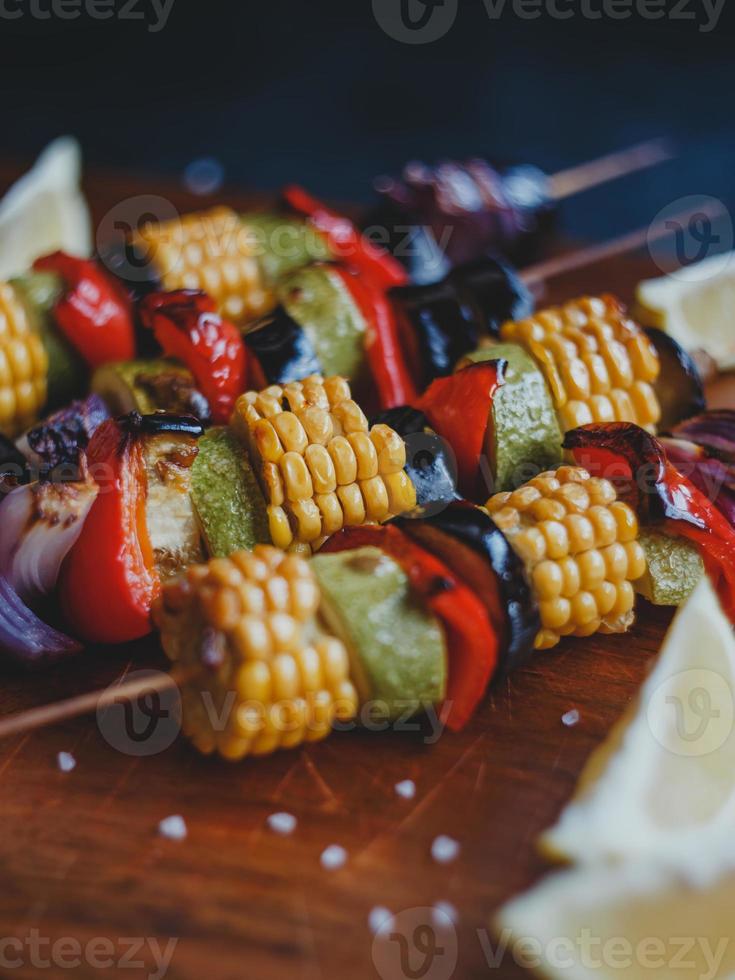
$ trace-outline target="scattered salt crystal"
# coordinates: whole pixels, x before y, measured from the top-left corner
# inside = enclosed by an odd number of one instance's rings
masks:
[[[580,720],[580,712],[576,709],[572,709],[564,714],[561,719],[563,724],[568,727],[572,727],[578,724]]]
[[[224,177],[224,169],[221,163],[216,158],[206,157],[189,162],[184,171],[184,184],[189,191],[198,195],[205,195],[213,193],[221,187]]]
[[[64,773],[68,773],[75,769],[76,765],[76,760],[72,754],[68,752],[62,751],[57,754],[57,765],[59,770]]]
[[[433,859],[438,863],[448,863],[456,859],[460,850],[460,845],[458,841],[446,835],[439,835],[433,842],[431,848],[431,854]]]
[[[396,794],[404,799],[410,800],[414,798],[416,791],[415,783],[411,779],[407,779],[395,784],[395,790]]]
[[[378,906],[373,908],[369,914],[368,921],[370,930],[373,934],[377,934],[383,927],[393,919],[393,915],[388,908]]]
[[[172,815],[160,821],[158,828],[159,834],[168,839],[178,841],[184,840],[187,836],[188,831],[183,817],[179,815]]]
[[[342,847],[334,844],[327,847],[322,853],[320,859],[321,865],[328,870],[336,870],[340,868],[346,863],[347,857],[347,851]]]
[[[278,812],[268,816],[267,821],[268,827],[275,833],[282,835],[290,835],[296,827],[297,821],[292,814],[284,812]]]
[[[433,909],[433,914],[434,924],[438,926],[444,925],[447,918],[453,924],[457,922],[459,917],[457,910],[451,903],[444,901],[439,901],[434,904]]]

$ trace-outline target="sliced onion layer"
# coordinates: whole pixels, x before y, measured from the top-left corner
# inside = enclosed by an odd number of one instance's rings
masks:
[[[0,575],[0,652],[7,658],[20,665],[31,668],[44,666],[69,656],[79,653],[82,649],[81,644],[43,622],[26,606],[4,576]]]

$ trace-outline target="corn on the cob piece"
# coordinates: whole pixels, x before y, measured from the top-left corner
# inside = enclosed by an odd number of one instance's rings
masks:
[[[245,393],[237,402],[232,424],[241,439],[245,442],[267,498],[270,533],[273,543],[280,548],[307,551],[344,526],[383,522],[416,506],[416,490],[405,471],[406,451],[402,438],[388,426],[380,424],[370,428],[361,408],[352,400],[348,382],[340,377],[323,378],[315,375],[301,381]]]
[[[641,328],[628,317],[622,304],[612,296],[584,297],[538,313],[524,320],[507,322],[501,329],[502,340],[521,344],[535,359],[545,374],[564,432],[588,423],[620,421],[633,422],[654,433],[662,414],[654,388],[660,369],[657,352]]]
[[[165,290],[188,288],[205,290],[217,304],[221,314],[239,323],[259,317],[273,307],[276,300],[266,286],[250,233],[236,212],[222,205],[206,212],[190,214],[161,224],[146,224],[133,240],[156,270]]]
[[[183,577],[165,585],[153,611],[167,656],[183,668],[201,667],[201,671],[182,686],[183,730],[202,753],[216,752],[234,761],[249,755],[263,755],[327,737],[335,720],[346,721],[356,716],[359,698],[349,676],[348,652],[339,640],[321,631],[315,617],[321,599],[318,584],[306,561],[269,546],[259,545],[251,552],[243,551],[189,568]]]
[[[525,564],[539,603],[542,627],[536,639],[536,649],[545,649],[555,646],[563,635],[588,636],[596,632],[625,632],[633,622],[635,597],[633,585],[646,571],[645,553],[638,539],[638,521],[632,509],[617,498],[616,490],[610,481],[591,477],[582,467],[562,466],[557,470],[543,473],[512,493],[498,493],[488,500],[486,508]]]
[[[48,374],[48,356],[40,336],[36,331],[24,303],[10,284],[0,283],[0,433],[13,438],[37,420],[46,401]]]

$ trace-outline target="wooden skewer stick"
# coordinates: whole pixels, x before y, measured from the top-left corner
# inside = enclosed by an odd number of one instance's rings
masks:
[[[636,145],[627,149],[606,155],[600,158],[559,172],[549,178],[552,198],[558,201],[644,169],[650,168],[674,158],[676,154],[672,145],[666,139],[653,139]]]
[[[705,204],[675,213],[667,221],[643,227],[614,239],[594,245],[540,262],[521,271],[521,276],[525,283],[530,286],[539,284],[550,279],[640,249],[647,245],[664,239],[674,234],[676,225],[684,224],[696,216],[703,216],[714,219],[726,214],[727,210],[724,205]]]
[[[51,704],[19,712],[0,720],[0,739],[46,727],[80,716],[97,712],[101,709],[112,706],[121,700],[134,700],[146,694],[160,693],[174,689],[194,675],[195,671],[174,670],[167,674],[162,672],[157,676],[145,677],[115,684],[101,691],[95,691],[80,695]]]

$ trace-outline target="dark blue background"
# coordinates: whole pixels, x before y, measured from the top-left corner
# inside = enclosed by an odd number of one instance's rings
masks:
[[[735,157],[733,33],[726,10],[715,32],[700,34],[696,22],[552,20],[523,21],[507,12],[500,22],[489,22],[482,0],[462,0],[455,26],[443,40],[423,46],[406,46],[388,38],[373,20],[370,1],[176,0],[166,29],[152,35],[141,22],[0,20],[0,78],[3,94],[2,148],[8,156],[31,156],[53,135],[69,131],[81,138],[89,164],[180,174],[191,159],[212,155],[222,162],[227,181],[268,189],[295,178],[321,194],[369,201],[371,177],[383,171],[397,171],[406,160],[487,153],[497,158],[533,161],[551,171],[656,134],[677,140],[683,153],[677,162],[579,198],[564,207],[564,224],[572,233],[600,238],[648,221],[665,204],[690,193],[708,193],[734,199],[732,173]]]

